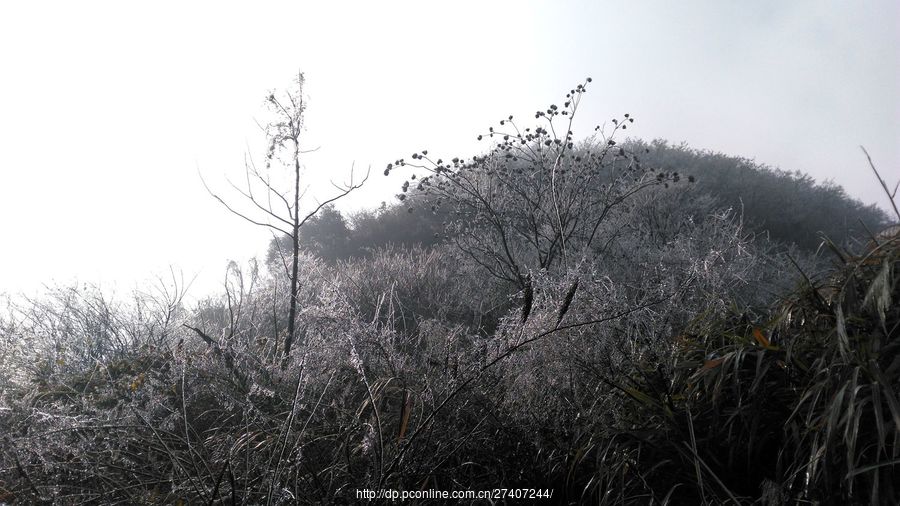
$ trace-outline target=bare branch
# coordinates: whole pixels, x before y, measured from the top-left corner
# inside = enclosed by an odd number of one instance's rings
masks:
[[[358,183],[353,183],[352,178],[352,171],[351,174],[351,182],[346,186],[342,188],[333,183],[331,184],[342,192],[320,203],[314,210],[309,213],[300,221],[299,226],[303,225],[323,208],[329,204],[334,202],[346,196],[355,190],[360,188],[368,179],[370,175],[370,169],[368,169],[363,179]]]
[[[227,178],[225,179],[233,189],[252,203],[259,209],[271,217],[289,226],[293,226],[291,222],[276,214],[270,209],[268,209],[260,204],[255,198],[252,193],[243,191]],[[249,175],[248,177],[248,185],[249,183]]]
[[[871,168],[875,174],[885,193],[888,197],[891,205],[896,216],[900,221],[900,211],[897,206],[895,199],[897,188],[900,187],[900,180],[892,193],[876,168],[867,150],[863,146],[859,146],[865,155]]]
[[[257,221],[237,211],[230,206],[220,197],[209,188],[198,169],[198,175],[199,173],[203,185],[209,194],[228,210],[230,212],[250,223],[256,225],[270,228],[289,236],[294,236],[291,233],[278,227],[268,223]]]

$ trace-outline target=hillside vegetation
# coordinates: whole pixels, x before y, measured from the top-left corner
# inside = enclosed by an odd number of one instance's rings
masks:
[[[784,247],[793,245],[807,252],[814,252],[822,243],[823,236],[844,247],[858,247],[889,224],[889,218],[874,204],[866,205],[848,196],[842,187],[830,182],[819,183],[806,174],[775,169],[745,158],[693,149],[683,144],[675,146],[661,140],[650,142],[628,139],[623,145],[647,165],[693,178],[692,187],[680,189],[678,206],[666,210],[680,215],[692,213],[694,219],[703,219],[710,209],[730,209],[734,216],[741,218],[746,233]],[[303,247],[314,254],[329,261],[367,255],[369,251],[392,244],[407,246],[417,245],[432,246],[446,241],[448,214],[440,209],[433,210],[434,199],[409,189],[410,196],[402,202],[345,216],[332,207],[312,220],[303,231]],[[684,207],[685,202],[692,204],[701,201],[706,208]],[[269,258],[274,258],[274,248]]]
[[[567,127],[590,80],[522,126],[510,116],[481,135],[490,147],[472,157],[442,159],[423,150],[384,168],[406,176],[397,204],[347,217],[326,205],[299,228],[297,263],[291,253],[294,241],[273,240],[266,262],[227,266],[225,292],[190,307],[184,303],[184,282],[176,275],[125,300],[112,300],[95,287],[56,287],[38,299],[11,303],[0,324],[0,503],[121,504],[349,504],[363,502],[359,491],[535,489],[519,493],[554,504],[896,504],[900,497],[900,234],[875,234],[890,223],[885,213],[848,198],[840,188],[741,159],[660,142],[617,141],[634,121],[627,113],[579,144]],[[291,313],[293,349],[283,346]],[[496,496],[495,503],[514,503],[522,495]]]

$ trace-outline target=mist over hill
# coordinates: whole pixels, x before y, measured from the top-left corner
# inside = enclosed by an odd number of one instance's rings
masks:
[[[673,191],[677,196],[666,209],[645,209],[646,213],[665,213],[668,219],[703,219],[714,210],[728,210],[742,221],[744,231],[759,240],[766,240],[783,247],[796,246],[806,252],[814,252],[826,239],[846,247],[862,245],[891,222],[888,215],[875,204],[867,205],[848,195],[843,188],[828,181],[818,182],[807,174],[772,168],[746,158],[693,149],[686,145],[674,145],[662,140],[651,141],[629,140],[622,145],[637,154],[641,162],[662,172],[678,173],[693,180],[691,185]],[[390,245],[431,247],[448,241],[447,220],[451,217],[446,209],[435,207],[436,199],[412,189],[402,202],[396,200],[377,209],[344,215],[330,206],[310,221],[303,230],[301,244],[305,250],[327,261],[365,256],[377,249]],[[275,260],[277,243],[273,241],[267,258],[270,262]]]

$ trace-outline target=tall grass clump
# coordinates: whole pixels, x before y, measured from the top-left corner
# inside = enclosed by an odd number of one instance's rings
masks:
[[[900,497],[900,327],[898,268],[900,264],[900,246],[897,235],[872,245],[858,256],[841,253],[841,265],[822,281],[808,280],[764,319],[737,312],[723,318],[696,318],[677,339],[677,350],[671,358],[672,375],[635,364],[630,372],[608,380],[610,387],[630,403],[623,416],[600,437],[579,449],[571,458],[571,469],[592,469],[583,480],[585,494],[604,504],[754,504],[896,504]]]

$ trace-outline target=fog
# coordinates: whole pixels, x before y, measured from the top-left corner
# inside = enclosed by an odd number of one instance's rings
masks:
[[[347,211],[391,202],[402,180],[380,176],[384,164],[421,149],[469,157],[485,147],[474,138],[508,113],[522,118],[555,101],[588,75],[594,79],[581,111],[576,136],[589,135],[593,125],[629,111],[637,120],[630,134],[643,139],[660,138],[735,155],[838,183],[863,202],[887,204],[858,147],[864,144],[889,181],[900,177],[899,4],[889,1],[853,3],[787,2],[724,3],[715,1],[618,3],[586,2],[455,2],[451,4],[347,2],[295,2],[243,5],[161,2],[139,7],[115,2],[51,2],[7,4],[0,8],[3,78],[0,82],[0,213],[3,217],[3,247],[0,256],[0,292],[33,292],[45,283],[77,280],[125,289],[176,267],[202,291],[219,285],[228,259],[243,261],[264,251],[271,234],[225,212],[202,188],[200,173],[214,189],[227,189],[226,177],[240,177],[247,156],[263,157],[265,139],[257,124],[267,91],[287,86],[299,70],[306,74],[308,100],[306,147],[318,150],[304,158],[310,189],[307,206],[328,195],[328,179],[343,180],[351,167],[373,167],[373,177],[360,193],[340,205]]]

